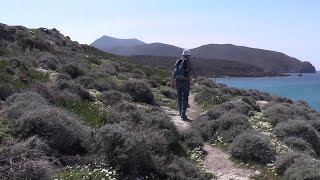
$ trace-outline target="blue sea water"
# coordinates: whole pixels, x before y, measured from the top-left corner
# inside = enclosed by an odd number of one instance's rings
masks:
[[[298,74],[289,74],[292,76],[284,77],[269,77],[249,78],[245,77],[237,78],[217,78],[215,82],[225,84],[231,87],[234,87],[246,89],[255,89],[266,92],[272,95],[282,96],[287,97],[293,100],[305,100],[308,104],[319,112],[320,112],[320,72],[309,74],[302,74],[302,76],[298,76]]]

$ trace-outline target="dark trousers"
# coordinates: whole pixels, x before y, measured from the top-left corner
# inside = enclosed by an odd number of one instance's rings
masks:
[[[186,113],[188,106],[188,100],[190,89],[190,81],[188,80],[178,80],[177,78],[176,83],[176,87],[178,95],[178,101],[179,111],[181,116],[186,114]]]

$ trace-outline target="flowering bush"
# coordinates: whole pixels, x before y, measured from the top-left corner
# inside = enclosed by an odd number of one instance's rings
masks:
[[[256,132],[248,132],[240,135],[236,137],[230,147],[230,151],[232,156],[245,162],[248,162],[253,161],[262,164],[266,164],[274,161],[275,159],[276,153],[267,137],[264,136]]]

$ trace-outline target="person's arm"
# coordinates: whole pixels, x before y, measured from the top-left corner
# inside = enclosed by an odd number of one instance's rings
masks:
[[[174,88],[175,88],[176,84],[175,82],[176,76],[176,68],[175,68],[177,64],[177,61],[174,66],[174,69],[172,78],[171,87]]]

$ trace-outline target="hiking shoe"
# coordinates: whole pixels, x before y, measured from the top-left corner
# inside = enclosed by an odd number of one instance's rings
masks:
[[[182,115],[181,117],[183,121],[192,121],[186,116],[188,115]]]

